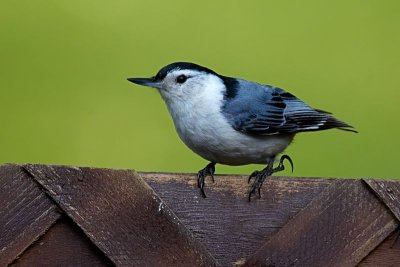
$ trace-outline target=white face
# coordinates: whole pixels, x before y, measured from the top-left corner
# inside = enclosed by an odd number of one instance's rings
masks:
[[[159,91],[163,98],[167,101],[175,101],[180,100],[184,101],[191,98],[201,95],[212,86],[216,82],[221,83],[221,80],[217,76],[203,72],[192,70],[175,70],[168,73],[166,77],[161,81]]]

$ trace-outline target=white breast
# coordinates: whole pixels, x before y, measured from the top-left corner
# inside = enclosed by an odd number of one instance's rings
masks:
[[[203,86],[201,89],[191,90],[190,95],[178,98],[174,97],[170,97],[160,92],[165,100],[174,122],[177,131],[181,139],[189,148],[202,157],[209,161],[229,165],[242,165],[254,163],[262,164],[266,163],[271,158],[282,152],[290,143],[293,137],[276,135],[268,136],[252,136],[244,134],[233,129],[221,112],[223,97],[224,86],[222,81],[216,76],[210,76],[207,81],[207,86]]]

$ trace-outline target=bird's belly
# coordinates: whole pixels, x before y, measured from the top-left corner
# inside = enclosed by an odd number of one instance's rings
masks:
[[[174,120],[177,131],[180,137],[187,146],[196,153],[208,161],[229,165],[264,164],[268,162],[273,157],[280,153],[289,145],[292,140],[293,136],[278,135],[264,136],[253,136],[241,133],[232,128],[230,124],[218,113],[214,113],[206,116],[188,119],[182,118]]]
[[[289,144],[291,140],[290,138],[278,139],[269,137],[259,138],[245,138],[241,137],[240,140],[233,138],[228,140],[224,138],[225,139],[216,138],[208,144],[196,145],[190,148],[204,158],[210,161],[228,165],[264,164],[265,164],[272,158],[283,151]]]

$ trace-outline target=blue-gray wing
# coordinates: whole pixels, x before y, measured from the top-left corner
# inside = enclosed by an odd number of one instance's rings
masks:
[[[229,91],[225,96],[222,112],[231,124],[233,128],[243,133],[259,135],[285,134],[293,134],[298,132],[313,131],[335,128],[352,131],[351,126],[333,117],[327,112],[312,108],[293,95],[279,88],[266,85],[262,85],[242,80],[229,84],[229,78],[226,78]]]

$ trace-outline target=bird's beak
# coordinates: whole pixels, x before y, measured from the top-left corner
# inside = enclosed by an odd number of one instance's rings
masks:
[[[127,80],[136,84],[150,87],[154,88],[161,89],[161,82],[156,80],[153,78],[128,78]]]

